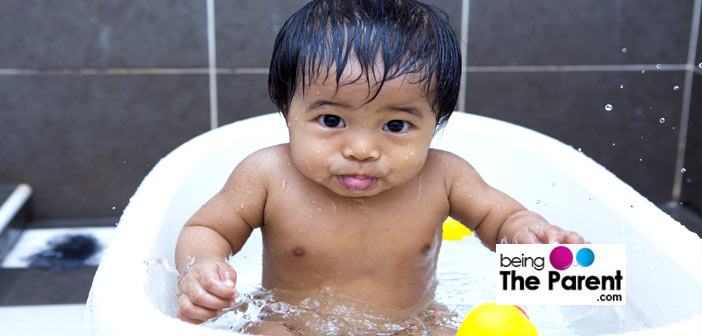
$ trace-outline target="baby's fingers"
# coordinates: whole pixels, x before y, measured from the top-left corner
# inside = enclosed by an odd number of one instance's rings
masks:
[[[179,295],[179,307],[177,317],[182,320],[192,323],[198,324],[208,320],[213,317],[217,316],[218,312],[217,310],[209,309],[195,304],[189,299],[187,295]]]
[[[220,266],[215,264],[212,268],[205,271],[199,274],[198,281],[199,285],[208,292],[222,299],[229,301],[238,296],[238,293],[235,289],[236,272],[227,266]]]
[[[582,237],[576,233],[571,231],[565,231],[564,237],[563,238],[563,242],[566,244],[585,244],[590,242],[585,241],[583,237]]]
[[[512,240],[514,244],[536,244],[540,243],[540,242],[536,234],[530,230],[521,230],[514,235]]]
[[[230,302],[229,298],[221,298],[212,294],[206,290],[201,287],[198,283],[194,282],[190,282],[191,285],[184,292],[188,295],[183,295],[188,298],[190,302],[198,306],[205,308],[217,310],[225,308],[230,307]]]

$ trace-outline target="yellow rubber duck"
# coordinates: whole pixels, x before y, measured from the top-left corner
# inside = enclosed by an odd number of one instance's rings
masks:
[[[526,314],[520,307],[509,305],[497,305],[494,303],[485,303],[475,308],[468,314],[457,332],[457,336],[537,336],[538,334],[535,327],[528,318]]]
[[[469,235],[467,236],[474,235],[472,231],[456,220],[451,217],[447,217],[443,224],[443,229],[442,240],[461,240],[464,236]]]

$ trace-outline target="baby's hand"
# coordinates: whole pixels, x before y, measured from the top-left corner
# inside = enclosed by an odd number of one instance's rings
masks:
[[[189,267],[188,272],[179,280],[179,306],[177,316],[182,320],[193,323],[201,323],[222,314],[222,309],[234,307],[235,299],[240,295],[235,288],[236,272],[226,262],[197,262]]]
[[[505,241],[508,239],[505,235],[500,243],[529,244],[581,244],[588,243],[578,234],[574,232],[565,230],[557,226],[549,224],[544,218],[535,213],[528,211],[523,211],[511,216],[509,225],[511,228],[511,241]]]
[[[542,224],[538,225],[533,225],[525,226],[514,234],[513,239],[513,243],[541,244],[582,244],[586,243],[584,239],[575,232],[564,230],[557,226],[549,224]]]

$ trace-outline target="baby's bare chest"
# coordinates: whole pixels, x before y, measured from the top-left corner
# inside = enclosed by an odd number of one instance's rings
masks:
[[[295,188],[287,190],[281,186],[280,192],[270,195],[267,204],[263,230],[267,258],[270,262],[278,264],[278,268],[289,268],[299,271],[342,274],[346,273],[361,274],[386,269],[409,268],[427,266],[435,259],[440,242],[440,225],[448,214],[449,208],[445,193],[441,190],[424,187],[421,194],[412,191],[414,187],[397,194],[390,200],[337,199],[312,188]]]

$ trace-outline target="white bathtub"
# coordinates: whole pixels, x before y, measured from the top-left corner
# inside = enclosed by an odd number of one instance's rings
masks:
[[[542,134],[501,121],[463,113],[454,113],[447,127],[435,139],[434,147],[449,150],[469,160],[488,182],[544,216],[553,223],[578,232],[594,243],[622,243],[627,245],[627,297],[642,306],[646,324],[652,326],[651,330],[637,331],[630,335],[686,335],[700,330],[702,323],[702,239],[682,226],[600,165],[574,149]],[[160,259],[173,266],[175,239],[186,220],[210,197],[219,190],[233,168],[243,158],[257,149],[287,141],[287,130],[280,114],[269,114],[228,125],[206,133],[187,142],[162,159],[143,181],[123,213],[111,244],[105,253],[94,279],[87,304],[86,333],[98,335],[233,335],[229,332],[208,329],[179,321],[174,317],[177,305],[175,297],[176,283],[174,276],[162,267],[147,266],[145,262]],[[260,235],[255,233],[240,254],[260,259]],[[259,264],[248,262],[249,269],[237,269],[240,276],[260,279]]]

